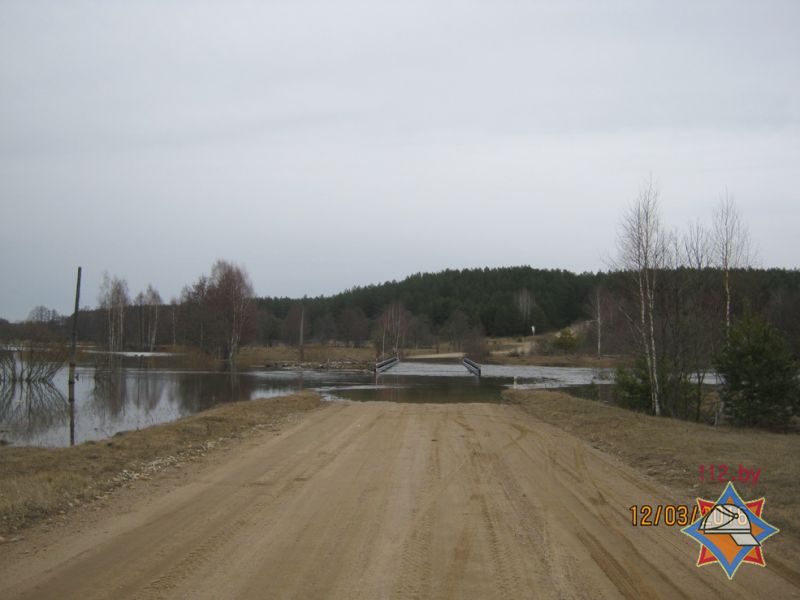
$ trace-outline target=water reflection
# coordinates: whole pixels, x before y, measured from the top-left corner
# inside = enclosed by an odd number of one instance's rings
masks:
[[[358,401],[381,401],[423,403],[480,402],[502,402],[501,392],[509,386],[509,381],[497,379],[481,379],[471,376],[441,376],[433,378],[429,374],[412,376],[408,375],[393,375],[385,374],[377,378],[373,385],[349,385],[345,383],[317,388],[327,399],[344,399]]]
[[[76,443],[109,437],[121,431],[130,431],[169,421],[227,402],[280,395],[294,391],[298,386],[295,380],[262,378],[258,374],[244,373],[174,371],[160,369],[103,365],[102,368],[78,367],[75,392],[74,420],[70,423],[69,405],[63,391],[67,389],[67,372],[56,376],[51,384],[4,385],[0,387],[0,440],[16,445],[67,446],[73,438]]]
[[[56,386],[48,382],[28,383],[20,382],[4,384],[0,389],[0,437],[5,438],[7,434],[12,433],[14,438],[22,440],[34,440],[43,432],[53,428],[68,428],[70,413],[66,397]]]
[[[173,364],[157,357],[104,357],[95,364],[77,367],[74,418],[70,424],[69,405],[64,396],[67,386],[67,372],[58,372],[50,385],[23,386],[15,385],[2,387],[0,395],[0,438],[14,444],[49,446],[68,446],[73,436],[76,443],[109,437],[121,431],[130,431],[173,420],[227,402],[282,395],[303,389],[314,389],[328,399],[371,400],[402,402],[500,402],[502,390],[513,386],[516,376],[519,387],[568,385],[578,383],[602,382],[604,374],[590,369],[506,368],[485,368],[486,376],[479,379],[472,376],[460,365],[416,365],[402,364],[379,377],[367,372],[327,371],[249,371],[239,373],[174,369]]]

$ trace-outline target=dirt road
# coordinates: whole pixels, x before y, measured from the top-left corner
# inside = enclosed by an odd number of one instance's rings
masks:
[[[729,582],[718,565],[696,568],[697,545],[673,527],[633,528],[629,522],[629,505],[671,500],[644,479],[570,435],[538,421],[512,406],[479,404],[443,405],[372,403],[337,403],[313,412],[278,435],[265,433],[199,471],[190,481],[138,503],[130,511],[108,517],[54,541],[43,551],[26,553],[24,542],[0,552],[0,598],[289,598],[378,599],[435,598],[480,599],[547,598],[800,597],[800,590],[769,567],[763,569],[747,565]]]

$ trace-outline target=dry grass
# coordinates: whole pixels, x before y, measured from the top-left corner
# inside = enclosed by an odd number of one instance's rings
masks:
[[[237,367],[242,368],[270,368],[302,365],[309,368],[330,369],[373,369],[376,358],[375,348],[370,344],[355,348],[336,344],[324,344],[315,343],[304,346],[304,357],[301,362],[299,347],[282,344],[271,346],[245,346],[237,356]],[[526,342],[518,342],[513,338],[490,338],[489,343],[490,356],[486,362],[494,364],[606,368],[614,368],[628,363],[624,357],[585,355],[580,354],[560,355],[529,354]],[[169,347],[163,349],[180,353],[182,364],[190,365],[194,368],[219,368],[220,361],[190,347]],[[416,355],[445,354],[456,351],[446,342],[441,342],[438,353],[434,347],[408,348],[404,350],[405,356],[411,357]]]
[[[500,338],[489,338],[489,344],[490,356],[488,360],[489,364],[497,364],[531,366],[562,367],[615,368],[621,366],[630,366],[631,362],[630,357],[614,355],[603,355],[575,353],[567,354],[543,353],[536,349],[548,346],[547,342],[552,340],[555,336],[555,331],[534,337]]]
[[[628,365],[630,361],[626,357],[616,356],[601,356],[580,354],[550,355],[534,355],[492,354],[487,362],[495,364],[535,366],[560,367],[614,368]]]
[[[144,479],[165,468],[198,458],[214,447],[255,428],[274,428],[301,412],[320,407],[321,400],[317,394],[305,392],[290,396],[226,404],[177,421],[95,442],[89,442],[70,448],[0,447],[0,535],[7,535],[50,515],[103,498],[112,490],[132,480]]]
[[[316,363],[319,367],[329,365],[335,368],[368,368],[375,365],[375,350],[370,346],[356,348],[334,345],[310,344],[305,346],[303,363]],[[237,358],[237,365],[245,368],[265,366],[270,367],[298,363],[300,359],[299,348],[284,345],[274,346],[248,346],[242,349]]]
[[[592,401],[573,397],[561,392],[534,390],[513,390],[505,393],[505,397],[539,419],[577,435],[603,451],[616,455],[624,462],[672,489],[683,503],[693,503],[695,497],[716,498],[725,486],[719,482],[700,482],[699,465],[726,464],[734,471],[741,464],[748,469],[761,468],[761,474],[757,485],[737,484],[737,490],[745,500],[766,496],[765,518],[783,531],[770,544],[780,547],[788,554],[800,559],[800,513],[798,506],[800,487],[800,435],[709,426],[665,418],[657,418]]]

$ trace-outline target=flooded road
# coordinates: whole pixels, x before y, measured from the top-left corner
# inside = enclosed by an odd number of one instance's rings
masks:
[[[77,369],[75,416],[75,443],[103,439],[122,431],[135,430],[178,419],[222,403],[283,395],[304,389],[317,391],[327,400],[338,400],[412,402],[501,402],[501,391],[510,387],[558,387],[608,383],[611,377],[608,372],[595,369],[484,365],[482,378],[473,377],[460,363],[421,363],[403,362],[380,376],[364,371],[256,370],[233,373],[174,369],[159,365],[167,363],[166,357],[147,360],[128,360],[111,369],[84,366]],[[0,388],[0,439],[10,444],[56,447],[70,445],[70,413],[66,397],[68,372],[62,368],[50,384],[5,385]]]

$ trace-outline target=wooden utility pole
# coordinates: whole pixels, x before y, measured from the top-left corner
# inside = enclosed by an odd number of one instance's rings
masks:
[[[304,306],[301,306],[300,332],[300,337],[299,341],[300,349],[300,361],[304,361]]]
[[[68,396],[70,415],[70,445],[75,445],[75,413],[74,409],[75,399],[75,373],[77,325],[82,270],[79,265],[77,273],[77,279],[75,297],[75,304],[72,322],[71,343],[68,382]]]
[[[598,287],[595,291],[596,291],[595,305],[596,311],[597,339],[597,356],[601,356],[602,325],[601,304],[600,295],[600,291]]]

